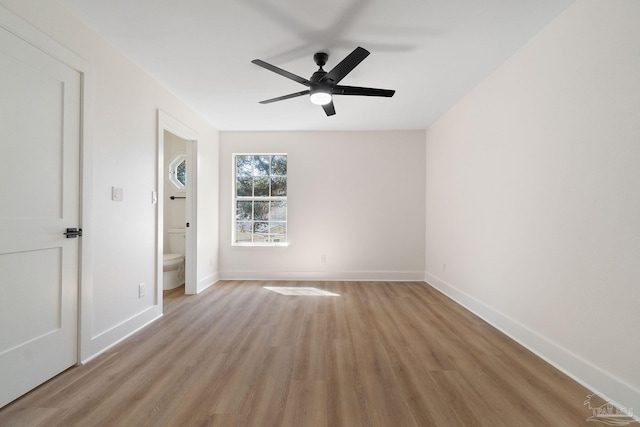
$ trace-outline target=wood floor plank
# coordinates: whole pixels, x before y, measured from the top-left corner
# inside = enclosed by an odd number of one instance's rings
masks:
[[[399,425],[407,427],[419,427],[409,409],[406,398],[402,393],[390,363],[388,355],[382,343],[378,341],[371,341],[367,343],[356,343],[355,349],[357,365],[362,377],[364,396],[367,410],[373,426],[384,426]]]
[[[366,405],[361,375],[357,363],[353,347],[350,340],[342,339],[335,339],[332,344],[330,359],[331,367],[328,382],[328,388],[330,392],[328,396],[328,420],[330,426],[359,426],[372,425],[366,410]]]
[[[509,377],[502,372],[487,369],[491,359],[496,356],[482,356],[480,362],[474,361],[456,360],[457,371],[482,398],[490,403],[492,412],[500,415],[500,419],[495,421],[505,425],[532,426],[548,425],[549,420],[544,419],[539,412],[539,408],[535,407],[525,396],[521,395],[518,387],[513,387]],[[510,390],[511,393],[497,392],[501,390]]]
[[[278,347],[271,347],[269,357],[265,358],[262,369],[259,375],[259,380],[253,383],[248,397],[239,411],[241,418],[241,425],[254,426],[275,427],[283,425],[286,405],[292,382],[293,366],[297,350],[293,347]]]
[[[398,382],[399,393],[406,397],[408,407],[419,426],[437,426],[456,425],[451,421],[456,419],[455,415],[450,409],[446,397],[437,386],[429,374],[429,369],[421,362],[421,358],[415,355],[410,347],[391,346],[386,348],[394,374]]]
[[[297,427],[301,426],[316,427],[328,427],[327,412],[327,386],[326,381],[320,380],[293,380],[290,387],[282,426],[287,427]]]
[[[0,410],[0,426],[24,427],[235,426],[348,427],[371,426],[537,426],[544,425],[583,426],[591,414],[582,404],[590,392],[428,285],[418,282],[290,282],[222,281],[198,295],[184,295],[184,287],[165,292],[164,317],[85,365],[71,368]],[[263,286],[315,287],[337,293],[338,297],[286,296],[267,290]]]

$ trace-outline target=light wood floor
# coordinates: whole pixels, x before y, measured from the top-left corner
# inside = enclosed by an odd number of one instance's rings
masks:
[[[183,288],[166,292],[164,317],[86,365],[70,369],[0,410],[0,426],[103,426],[107,427],[168,426],[325,426],[329,427],[388,426],[583,426],[590,413],[582,404],[590,392],[424,283],[344,282],[257,282],[222,281],[197,296],[185,296]],[[339,297],[285,296],[266,290],[262,286],[313,286],[338,293]]]

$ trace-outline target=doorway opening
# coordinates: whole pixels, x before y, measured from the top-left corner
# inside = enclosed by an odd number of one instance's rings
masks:
[[[197,294],[197,282],[196,271],[197,249],[196,241],[197,231],[196,204],[197,174],[197,133],[162,111],[158,111],[158,180],[157,263],[158,267],[157,293],[160,306],[165,288],[165,275],[170,280],[179,280],[178,287],[184,282],[184,294]],[[174,260],[165,262],[165,254],[174,254]],[[180,253],[185,261],[181,265]]]
[[[187,200],[186,191],[188,184],[190,162],[187,161],[186,150],[190,142],[164,129],[164,178],[162,183],[164,187],[163,210],[163,291],[175,289],[185,284],[185,269],[187,256],[186,249],[186,208]]]

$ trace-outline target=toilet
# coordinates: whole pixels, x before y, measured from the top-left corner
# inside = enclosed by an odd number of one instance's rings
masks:
[[[164,247],[165,251],[163,255],[163,290],[168,290],[176,288],[184,284],[185,278],[184,272],[185,270],[184,260],[185,248],[185,229],[179,228],[168,228],[168,239]]]

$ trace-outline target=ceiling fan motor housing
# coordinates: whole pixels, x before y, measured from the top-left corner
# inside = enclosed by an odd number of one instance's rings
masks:
[[[320,87],[331,88],[333,87],[333,81],[330,79],[321,80],[326,76],[327,72],[323,70],[319,70],[314,72],[310,79],[311,84],[310,88],[312,89]]]
[[[315,72],[314,72],[312,76],[309,78],[310,82],[315,83],[320,83],[320,82],[324,77],[327,73],[327,72],[323,70],[319,70]],[[328,82],[328,81],[329,80],[325,81]]]

